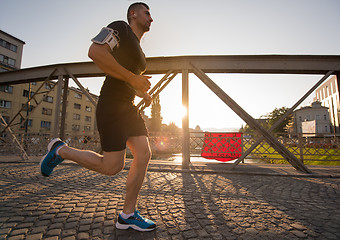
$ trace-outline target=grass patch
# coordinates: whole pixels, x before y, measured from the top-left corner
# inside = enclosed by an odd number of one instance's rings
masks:
[[[340,165],[340,153],[340,149],[330,149],[309,147],[305,147],[301,150],[303,150],[303,156],[304,164],[311,165],[332,165],[336,166]],[[289,163],[268,144],[263,142],[255,148],[250,154],[253,157],[258,158],[265,161],[269,163],[281,164],[285,164]],[[296,147],[292,147],[286,146],[288,150],[294,154],[296,158],[300,160],[300,148]],[[244,152],[251,146],[248,142],[244,146]]]

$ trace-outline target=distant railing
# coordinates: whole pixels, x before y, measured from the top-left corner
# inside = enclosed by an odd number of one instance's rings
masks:
[[[317,137],[299,134],[278,134],[277,139],[292,153],[300,160],[307,164],[313,164],[317,162],[319,164],[332,162],[335,164],[340,161],[340,136],[327,136]],[[149,139],[154,158],[164,158],[164,156],[170,156],[182,153],[182,133],[174,133],[151,132],[149,135]],[[29,156],[41,156],[46,154],[47,145],[52,136],[48,134],[36,133],[30,133],[28,134],[16,134],[18,140],[19,140]],[[65,137],[66,144],[79,149],[87,149],[100,153],[101,151],[99,135],[77,135],[73,134]],[[282,156],[278,153],[266,142],[262,141],[247,157],[247,159],[255,159],[264,161],[270,163],[287,163]],[[204,139],[204,132],[190,132],[190,156],[200,156],[202,150]],[[19,155],[15,145],[11,144],[10,135],[3,137],[0,143],[0,155],[4,156],[9,155]],[[249,136],[243,135],[242,143],[243,153],[257,140]]]

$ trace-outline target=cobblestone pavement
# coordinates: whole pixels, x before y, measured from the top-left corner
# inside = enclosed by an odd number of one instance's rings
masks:
[[[127,169],[113,177],[105,176],[92,172],[73,164],[64,164],[58,167],[50,178],[45,178],[40,175],[37,163],[0,163],[1,202],[0,207],[0,239],[146,239],[314,239],[340,239],[340,178],[315,178],[287,176],[194,173],[190,172],[149,171],[139,197],[138,207],[142,214],[155,221],[158,226],[154,232],[141,233],[133,230],[116,230],[115,225],[117,214],[122,210]]]

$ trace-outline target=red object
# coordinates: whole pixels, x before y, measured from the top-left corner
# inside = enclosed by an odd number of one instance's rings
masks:
[[[237,132],[233,133],[214,133],[206,132],[204,137],[204,141],[202,149],[201,156],[208,159],[215,159],[224,162],[234,160],[242,156],[242,133]]]

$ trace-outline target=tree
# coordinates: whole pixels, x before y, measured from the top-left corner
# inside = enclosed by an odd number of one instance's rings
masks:
[[[162,131],[175,134],[178,133],[180,133],[180,130],[178,126],[175,126],[177,125],[173,122],[170,122],[169,125],[163,125],[163,127]]]
[[[260,119],[257,119],[257,122],[263,127],[267,130],[273,126],[275,122],[279,120],[289,109],[285,107],[280,107],[282,108],[276,108],[271,112],[263,116],[262,115]],[[286,133],[287,131],[287,126],[290,121],[293,115],[289,115],[279,126],[272,131],[274,133]],[[258,137],[259,133],[253,129],[248,126],[248,124],[245,124],[247,125],[241,127],[239,131],[244,133],[246,135],[250,135],[254,137]]]
[[[150,130],[153,131],[161,131],[162,121],[161,112],[161,108],[159,95],[153,99],[153,101],[151,109],[151,121]]]
[[[268,120],[268,125],[269,127],[273,126],[275,122],[279,120],[289,109],[290,108],[282,107],[280,108],[276,108],[271,112],[266,115],[266,117]],[[274,133],[282,133],[287,132],[287,128],[286,127],[291,119],[292,117],[292,115],[287,116],[285,119],[278,127],[273,130]]]

